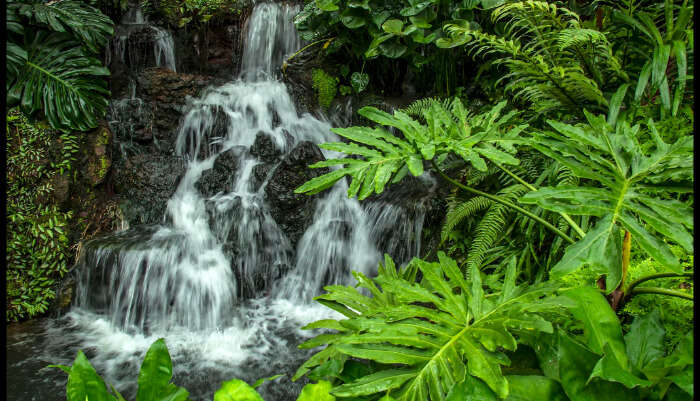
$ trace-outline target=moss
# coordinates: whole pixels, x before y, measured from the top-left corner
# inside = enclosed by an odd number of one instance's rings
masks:
[[[312,87],[316,90],[318,103],[326,111],[335,97],[337,92],[338,78],[331,76],[321,69],[312,69]]]

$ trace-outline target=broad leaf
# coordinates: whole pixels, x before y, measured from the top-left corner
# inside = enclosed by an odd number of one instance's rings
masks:
[[[484,394],[493,394],[505,399],[509,393],[508,381],[501,371],[501,366],[510,364],[503,350],[516,350],[515,336],[519,334],[553,331],[551,324],[536,313],[544,311],[557,311],[559,304],[541,301],[542,297],[553,292],[554,288],[540,287],[523,288],[515,286],[515,274],[510,274],[508,289],[498,297],[488,301],[476,268],[470,273],[471,280],[466,280],[455,262],[440,252],[436,264],[414,259],[410,265],[419,267],[424,284],[407,281],[394,268],[390,259],[380,268],[378,277],[371,280],[357,273],[359,284],[374,294],[369,298],[355,289],[341,286],[326,286],[327,293],[320,296],[316,300],[332,301],[360,313],[338,322],[346,329],[333,334],[321,334],[300,346],[304,348],[328,344],[326,348],[311,358],[315,364],[322,364],[338,352],[354,358],[359,358],[394,366],[389,369],[366,375],[333,389],[331,393],[341,397],[359,397],[388,392],[397,400],[444,400],[450,393],[453,398],[464,392],[476,391],[472,384],[481,382]],[[304,372],[313,366],[306,363],[299,371]],[[467,379],[468,387],[454,387]],[[329,322],[324,322],[322,327],[330,327]]]
[[[235,379],[228,381],[223,383],[220,389],[215,392],[213,401],[264,401],[263,399],[255,389],[242,380]]]
[[[52,127],[63,130],[88,130],[98,125],[98,119],[104,116],[108,102],[109,93],[104,77],[109,75],[109,71],[103,67],[100,61],[87,53],[70,35],[62,33],[49,33],[39,30],[36,34],[28,35],[23,47],[26,51],[26,59],[22,58],[22,54],[17,53],[16,47],[10,47],[14,58],[10,61],[10,72],[16,72],[16,75],[10,75],[7,82],[8,88],[7,98],[9,106],[19,105],[23,112],[28,115],[36,115],[42,109]]]

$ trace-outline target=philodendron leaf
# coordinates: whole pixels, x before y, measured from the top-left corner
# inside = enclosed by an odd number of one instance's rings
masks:
[[[336,398],[330,394],[332,388],[332,384],[327,381],[322,380],[315,384],[311,383],[305,385],[296,401],[335,401]]]
[[[600,220],[586,235],[583,239],[569,246],[561,260],[550,271],[552,278],[560,277],[577,270],[585,265],[589,265],[593,272],[606,273],[606,286],[607,292],[612,292],[618,285],[622,277],[621,239],[619,233],[619,228],[614,224],[612,215],[608,215]]]
[[[625,335],[626,351],[632,366],[640,371],[650,362],[664,356],[664,350],[663,339],[666,334],[660,319],[660,314],[658,309],[654,309],[651,313],[635,317],[629,332]]]
[[[397,273],[389,259],[379,271],[378,278],[371,280],[361,275],[356,275],[363,288],[368,288],[373,295],[368,297],[351,287],[326,286],[328,293],[316,298],[330,300],[359,312],[340,321],[343,330],[334,334],[323,333],[310,342],[314,345],[329,344],[327,348],[312,357],[313,366],[325,362],[335,350],[353,358],[368,360],[372,363],[393,364],[391,368],[376,372],[364,371],[357,377],[351,377],[330,393],[342,398],[390,395],[395,399],[407,401],[444,400],[451,391],[451,398],[459,399],[465,393],[470,394],[478,390],[475,383],[480,383],[484,394],[490,394],[503,399],[509,395],[508,383],[500,368],[511,363],[503,350],[514,350],[517,345],[514,336],[526,333],[552,332],[552,325],[537,313],[561,308],[558,303],[545,302],[541,298],[553,293],[555,287],[537,286],[526,288],[514,285],[506,290],[501,297],[488,299],[476,269],[470,273],[470,280],[466,279],[455,262],[439,251],[437,263],[414,259],[411,264],[419,269],[423,277],[422,282],[409,281]],[[325,320],[322,325],[327,328],[330,324]],[[459,382],[468,384],[454,388]],[[305,369],[311,367],[312,363],[307,363]]]
[[[256,390],[245,382],[237,379],[231,380],[223,383],[220,389],[215,392],[213,401],[265,401]]]
[[[604,346],[604,356],[596,364],[589,378],[587,383],[590,383],[596,377],[609,381],[614,381],[622,384],[626,387],[631,389],[638,386],[643,387],[647,387],[653,384],[649,381],[636,376],[630,372],[629,368],[620,364],[616,358],[610,344],[606,343]]]
[[[628,360],[625,345],[622,335],[622,331],[619,320],[607,301],[597,289],[590,287],[580,287],[565,291],[562,295],[572,300],[575,306],[570,308],[572,313],[584,326],[584,336],[586,339],[586,345],[594,352],[600,355],[603,355],[603,348],[607,343],[610,347],[614,357],[618,360],[621,366],[628,366]]]
[[[598,355],[576,341],[560,330],[558,334],[558,361],[560,382],[565,393],[571,401],[614,401],[638,399],[637,394],[617,383],[597,379],[587,384],[588,376],[599,359]]]
[[[149,349],[146,354],[139,373],[138,384],[138,389],[136,399],[138,401],[183,401],[187,400],[189,395],[188,391],[170,382],[172,375],[172,364],[171,359],[163,338],[154,342]]]
[[[510,375],[506,377],[509,383],[510,394],[504,401],[569,401],[559,382],[549,377],[533,375]],[[459,400],[464,400],[468,398],[463,398]]]
[[[110,397],[104,382],[89,362],[87,358],[82,351],[78,351],[78,355],[74,361],[69,374],[66,389],[66,397],[67,401],[83,401],[87,400],[94,401],[109,401]]]
[[[369,82],[369,75],[365,73],[353,72],[350,81],[352,86],[356,93],[360,93],[365,90]]]
[[[490,401],[498,401],[499,399],[493,391],[482,381],[470,375],[466,375],[464,380],[454,385],[445,399],[445,401],[462,401],[467,400]]]
[[[388,20],[382,24],[382,28],[385,32],[397,35],[401,34],[403,26],[403,22],[401,20],[395,19],[391,19],[389,20]]]

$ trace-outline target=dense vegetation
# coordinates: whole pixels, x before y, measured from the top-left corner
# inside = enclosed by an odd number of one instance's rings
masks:
[[[371,125],[332,129],[345,140],[321,145],[338,157],[311,165],[334,169],[300,186],[297,193],[316,194],[348,178],[348,196],[363,200],[410,175],[436,174],[452,191],[437,249],[398,267],[388,254],[373,278],[356,273],[357,287],[329,286],[316,300],[346,317],[315,322],[305,327],[319,334],[299,347],[318,351],[298,369],[293,381],[305,376],[316,383],[307,385],[298,400],[621,400],[693,400],[693,100],[693,1],[560,2],[489,0],[443,1],[316,0],[307,2],[294,23],[324,66],[310,72],[321,106],[327,109],[337,95],[424,95],[392,113],[368,105],[357,112]],[[108,94],[103,78],[107,73],[95,56],[113,31],[107,17],[87,4],[67,0],[55,3],[11,1],[8,5],[8,104],[64,133],[60,155],[50,158],[49,134],[13,111],[8,127],[8,319],[42,313],[52,297],[51,280],[66,271],[64,228],[67,216],[43,202],[52,194],[50,185],[28,190],[28,180],[70,168],[72,131],[94,128],[106,107]],[[137,400],[187,400],[188,392],[170,383],[172,368],[164,341],[157,341],[147,353],[139,377]],[[113,388],[111,393],[81,352],[71,367],[61,366],[68,373],[67,400],[123,399]],[[187,2],[179,8],[157,7],[174,26],[205,22],[234,2]],[[216,392],[215,400],[261,400],[252,385],[233,379]],[[49,159],[53,170],[27,167]],[[414,81],[412,90],[401,84]]]
[[[348,196],[363,199],[401,181],[408,174],[419,176],[429,169],[454,188],[442,233],[441,251],[397,269],[388,256],[376,279],[356,275],[359,288],[331,286],[316,300],[344,315],[346,319],[318,321],[306,327],[325,330],[301,348],[325,346],[300,368],[295,377],[330,380],[334,386],[331,394],[340,399],[455,400],[460,399],[598,399],[692,399],[692,267],[686,262],[693,257],[692,132],[692,4],[625,2],[613,4],[597,3],[587,10],[550,2],[438,2],[409,3],[400,8],[366,2],[320,1],[309,3],[296,22],[307,35],[332,35],[354,45],[349,54],[365,61],[406,57],[411,68],[446,74],[436,62],[442,49],[464,50],[469,61],[480,65],[478,79],[464,96],[422,99],[392,113],[366,106],[357,112],[376,126],[332,129],[346,140],[320,146],[341,156],[309,167],[339,167],[298,187],[298,193],[316,194],[349,177]],[[413,53],[430,31],[431,57],[426,68]],[[342,375],[346,364],[364,360],[365,373],[349,380]],[[351,41],[360,29],[370,42]],[[451,7],[451,21],[439,17]],[[457,93],[436,88],[435,95]]]

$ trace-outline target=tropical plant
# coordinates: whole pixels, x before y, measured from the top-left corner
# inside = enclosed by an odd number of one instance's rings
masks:
[[[68,231],[73,212],[60,209],[55,199],[54,181],[62,175],[73,172],[79,148],[78,138],[73,133],[59,133],[30,124],[18,110],[11,110],[7,116],[7,221],[6,234],[7,242],[6,253],[7,307],[6,320],[13,321],[33,317],[46,312],[55,296],[55,283],[67,272],[70,262]]]
[[[458,63],[458,57],[452,52],[436,48],[433,44],[443,36],[441,28],[444,23],[456,19],[473,20],[480,9],[489,9],[501,4],[504,0],[476,0],[453,2],[442,0],[410,1],[373,1],[320,0],[308,2],[303,9],[295,18],[295,24],[302,38],[308,41],[317,41],[333,38],[333,42],[323,51],[327,56],[341,52],[352,57],[353,65],[357,65],[358,74],[365,73],[364,61],[374,60],[377,67],[381,65],[392,66],[391,59],[405,60],[408,65],[418,70],[425,70],[425,77],[430,76],[437,90],[448,94],[456,78],[457,72],[453,67]],[[383,79],[385,74],[380,74],[375,69],[371,75]]]
[[[439,262],[431,263],[416,259],[398,271],[390,257],[385,255],[385,264],[379,266],[378,276],[372,280],[359,273],[354,273],[359,286],[369,291],[370,297],[351,287],[326,286],[326,293],[315,299],[342,314],[348,319],[336,320],[323,320],[307,325],[307,329],[328,328],[337,332],[321,334],[302,344],[300,348],[313,348],[327,343],[327,346],[301,366],[293,379],[297,378],[313,369],[329,369],[332,364],[342,364],[350,357],[373,361],[382,367],[376,372],[334,388],[330,393],[341,398],[366,396],[385,393],[398,400],[445,400],[455,396],[455,387],[467,377],[468,383],[481,381],[501,399],[509,395],[509,381],[500,368],[510,364],[506,352],[516,350],[519,336],[528,333],[553,331],[552,324],[541,315],[546,312],[555,313],[563,306],[552,295],[555,288],[547,285],[525,287],[516,285],[516,262],[512,257],[500,289],[484,288],[479,270],[473,265],[466,280],[456,263],[443,253],[438,253]],[[414,282],[419,271],[423,278],[422,282]]]
[[[109,92],[104,78],[110,74],[97,57],[113,32],[112,21],[95,8],[81,1],[63,1],[46,3],[39,0],[20,1],[10,0],[7,6],[8,43],[7,52],[8,77],[6,86],[8,107],[19,106],[23,113],[32,117],[44,116],[52,127],[63,131],[74,130],[84,131],[97,126],[99,118],[104,115],[108,102]]]
[[[189,394],[187,390],[172,383],[173,368],[171,358],[164,339],[160,338],[151,345],[145,355],[141,366],[138,378],[138,388],[135,401],[190,401]],[[96,371],[82,351],[79,350],[72,366],[58,365],[49,365],[49,367],[59,368],[69,375],[66,387],[66,401],[106,400],[104,401],[125,401],[124,397],[111,385],[107,386],[103,379]],[[283,375],[275,376],[259,379],[252,385],[236,378],[222,383],[221,387],[214,393],[214,401],[265,401],[255,389],[267,381],[274,380]],[[297,401],[335,401],[334,397],[329,395],[330,383],[325,381],[305,385]]]
[[[519,201],[528,204],[536,204],[545,209],[563,213],[594,216],[599,219],[582,240],[570,246],[562,258],[549,272],[555,277],[572,272],[586,264],[606,276],[606,287],[609,292],[616,289],[624,279],[629,262],[631,239],[650,256],[675,273],[682,273],[681,266],[666,244],[654,232],[692,252],[692,237],[688,231],[693,229],[692,209],[682,202],[660,197],[664,192],[681,190],[690,191],[692,180],[692,137],[686,136],[671,144],[663,142],[651,119],[645,128],[652,137],[652,144],[639,144],[640,125],[632,126],[626,121],[609,124],[604,117],[584,112],[588,123],[575,126],[555,121],[547,121],[554,131],[545,130],[533,132],[529,145],[570,169],[574,175],[596,185],[547,187],[525,194]],[[620,228],[626,230],[622,247]],[[615,113],[611,112],[607,121],[615,121]]]
[[[505,82],[505,89],[540,113],[565,110],[570,113],[580,115],[582,108],[601,111],[608,110],[607,92],[628,81],[628,77],[615,56],[605,34],[594,29],[584,27],[578,15],[556,3],[530,0],[515,2],[508,2],[493,10],[491,17],[494,23],[502,25],[502,35],[483,32],[463,21],[445,24],[444,28],[447,38],[437,42],[438,46],[449,48],[465,45],[473,56],[490,57],[489,65],[503,66],[507,72],[497,82]]]
[[[666,0],[662,7],[641,9],[639,4],[612,4],[609,33],[612,42],[618,50],[623,65],[639,77],[633,96],[633,105],[642,102],[654,103],[654,99],[658,97],[661,102],[661,109],[663,113],[676,116],[686,94],[686,88],[693,88],[687,82],[693,79],[691,75],[694,57],[693,28],[693,5],[686,0],[677,6],[673,0]]]

